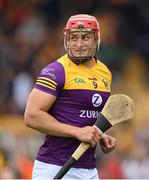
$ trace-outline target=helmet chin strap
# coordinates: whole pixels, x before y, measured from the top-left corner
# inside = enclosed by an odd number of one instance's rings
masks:
[[[77,57],[73,56],[68,53],[68,57],[69,57],[71,61],[78,65],[80,64],[84,64],[84,63],[89,61],[93,59],[94,57],[95,56],[91,57],[93,56],[81,57]]]

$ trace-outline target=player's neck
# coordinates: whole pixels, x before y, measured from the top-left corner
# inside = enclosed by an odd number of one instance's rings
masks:
[[[96,59],[94,57],[93,59],[84,63],[84,66],[88,67],[86,68],[91,68],[95,65],[96,61]]]

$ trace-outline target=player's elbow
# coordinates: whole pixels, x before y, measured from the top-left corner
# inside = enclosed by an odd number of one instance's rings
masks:
[[[26,126],[32,128],[34,127],[34,123],[36,115],[36,113],[32,111],[25,111],[24,116],[24,121]]]

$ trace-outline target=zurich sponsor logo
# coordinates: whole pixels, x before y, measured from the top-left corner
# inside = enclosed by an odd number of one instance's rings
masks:
[[[100,113],[98,111],[86,110],[80,110],[80,117],[83,118],[96,118],[97,119],[99,117]]]
[[[102,98],[100,94],[96,93],[92,96],[92,103],[94,107],[99,107],[102,103]]]

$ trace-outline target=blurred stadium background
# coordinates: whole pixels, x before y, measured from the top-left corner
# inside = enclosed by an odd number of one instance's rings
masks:
[[[27,97],[32,88],[38,73],[47,64],[65,53],[63,46],[63,28],[69,16],[80,13],[87,13],[95,16],[99,21],[101,27],[102,41],[99,54],[96,55],[111,69],[113,76],[113,80],[112,89],[113,93],[123,93],[132,97],[136,104],[136,116],[133,120],[112,128],[108,133],[117,138],[118,144],[116,150],[109,154],[104,154],[97,151],[98,168],[101,179],[108,178],[117,179],[130,178],[141,179],[149,178],[149,76],[148,76],[149,62],[149,0],[143,0],[70,0],[0,0],[0,179],[27,179],[31,178],[31,171],[36,152],[42,141],[43,135],[24,126],[23,115]]]

